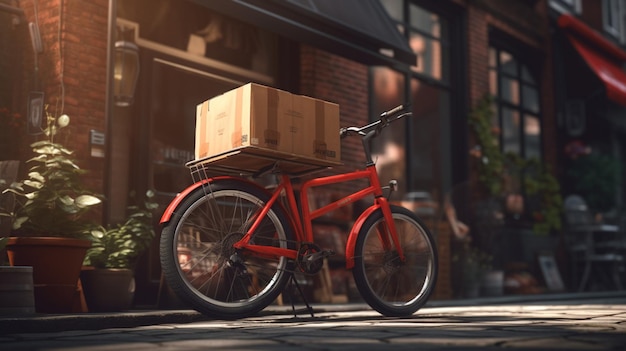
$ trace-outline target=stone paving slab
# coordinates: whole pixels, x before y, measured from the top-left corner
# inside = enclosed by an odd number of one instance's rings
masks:
[[[624,350],[626,345],[626,296],[578,301],[529,302],[497,305],[426,307],[408,318],[385,318],[367,308],[317,312],[314,317],[295,317],[287,313],[273,313],[232,321],[206,319],[182,323],[177,322],[131,327],[104,328],[100,330],[74,330],[51,332],[17,332],[0,335],[0,350],[83,350],[105,351],[114,350],[203,350],[207,349],[228,350],[359,350],[466,350]]]

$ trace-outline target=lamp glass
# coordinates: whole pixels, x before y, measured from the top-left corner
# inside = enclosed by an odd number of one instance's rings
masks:
[[[139,55],[138,48],[134,43],[126,41],[119,41],[115,43],[114,87],[113,87],[116,106],[128,106],[132,103],[139,73]]]

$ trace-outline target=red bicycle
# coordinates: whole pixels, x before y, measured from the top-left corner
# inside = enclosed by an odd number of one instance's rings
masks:
[[[373,309],[386,316],[404,316],[413,314],[426,303],[435,285],[437,274],[437,252],[433,238],[428,229],[414,213],[402,207],[390,204],[384,195],[370,151],[370,141],[392,122],[411,114],[400,106],[382,114],[379,120],[362,127],[341,128],[339,136],[361,135],[366,161],[364,169],[306,180],[301,183],[299,194],[299,207],[292,181],[293,175],[287,174],[274,167],[268,171],[276,173],[280,180],[271,191],[244,176],[208,176],[206,170],[209,166],[198,160],[188,163],[196,182],[177,196],[168,207],[161,218],[163,226],[160,244],[161,263],[166,281],[175,293],[199,312],[216,317],[229,319],[246,317],[257,313],[275,301],[295,272],[314,274],[321,270],[324,259],[333,253],[315,244],[312,226],[313,220],[350,203],[373,196],[373,204],[358,217],[349,233],[345,250],[346,268],[352,270],[356,285],[362,297]],[[343,198],[312,210],[309,205],[309,189],[360,179],[369,180],[368,185]]]

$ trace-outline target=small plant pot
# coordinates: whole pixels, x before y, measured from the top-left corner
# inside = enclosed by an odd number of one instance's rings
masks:
[[[112,268],[100,269],[95,269],[91,267],[87,267],[82,270],[80,275],[86,302],[89,312],[111,312],[129,310],[132,306],[135,290],[135,283],[133,270],[127,269],[116,269]]]
[[[485,273],[482,278],[481,283],[481,296],[491,297],[502,296],[504,293],[504,271],[500,270],[493,270]]]
[[[0,266],[0,315],[18,315],[35,314],[33,274],[33,267],[27,266]]]

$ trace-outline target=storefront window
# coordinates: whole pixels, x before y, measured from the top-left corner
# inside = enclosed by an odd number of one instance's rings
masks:
[[[539,87],[528,66],[510,52],[491,46],[489,54],[489,72],[490,92],[494,96],[496,117],[494,121],[494,127],[501,129],[501,147],[504,152],[510,152],[525,158],[541,158],[541,137]]]
[[[152,78],[153,82],[152,93],[151,113],[153,121],[153,136],[151,145],[152,159],[152,170],[151,174],[153,187],[157,192],[167,194],[176,194],[188,186],[192,179],[184,164],[194,158],[194,150],[196,107],[199,103],[236,87],[235,83],[210,76],[162,61],[154,63]]]

